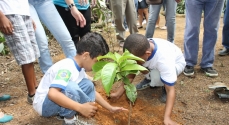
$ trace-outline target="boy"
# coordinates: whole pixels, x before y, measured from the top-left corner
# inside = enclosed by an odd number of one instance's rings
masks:
[[[153,87],[158,86],[162,86],[162,95],[160,99],[162,102],[166,102],[165,112],[164,117],[164,124],[166,125],[170,125],[177,124],[173,121],[172,121],[170,117],[174,103],[175,99],[175,90],[174,86],[177,79],[177,75],[179,75],[183,70],[186,64],[182,53],[180,49],[172,43],[166,40],[161,39],[157,38],[151,38],[147,40],[148,39],[144,36],[139,34],[130,34],[125,41],[123,49],[125,50],[126,49],[133,54],[145,60],[147,62],[137,62],[140,64],[149,69],[150,73],[147,74],[145,79],[138,84],[136,86],[137,90],[142,90],[150,86]],[[117,92],[113,93],[111,93],[111,98],[115,98],[117,99],[122,95],[125,90],[124,90],[123,86],[119,88]],[[131,81],[133,80],[135,76],[131,75],[129,77]],[[146,72],[142,73],[146,74]]]
[[[63,125],[75,125],[76,118],[74,114],[79,113],[87,117],[93,117],[95,114],[97,109],[94,102],[95,101],[105,108],[113,112],[117,112],[127,110],[121,107],[114,107],[109,104],[104,100],[100,94],[96,92],[94,86],[92,82],[86,78],[86,74],[84,70],[91,71],[92,66],[96,62],[99,55],[105,55],[109,50],[108,46],[106,42],[100,34],[96,33],[87,33],[79,42],[77,48],[77,55],[73,58],[67,58],[60,61],[53,65],[45,74],[42,79],[36,92],[33,104],[34,109],[42,116],[47,117],[54,116],[59,114],[59,115],[64,117]]]
[[[29,15],[30,15],[29,8],[28,0],[1,0],[0,3],[0,31],[4,34],[6,41],[7,44],[15,58],[15,59],[22,69],[22,72],[24,76],[28,91],[27,101],[31,104],[32,104],[34,93],[35,95],[35,89],[37,86],[33,62],[40,56],[39,53],[40,53],[36,42],[35,37],[34,31],[35,25],[33,25],[32,21]]]

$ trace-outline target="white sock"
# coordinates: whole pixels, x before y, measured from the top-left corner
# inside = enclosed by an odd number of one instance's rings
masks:
[[[71,124],[75,122],[76,121],[76,117],[75,116],[71,119],[68,119],[64,118],[65,123],[67,124]]]

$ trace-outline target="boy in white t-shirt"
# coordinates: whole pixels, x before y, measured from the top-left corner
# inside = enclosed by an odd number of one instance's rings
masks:
[[[137,90],[142,90],[149,87],[162,86],[162,95],[160,99],[162,102],[166,102],[165,112],[164,117],[164,124],[167,125],[172,125],[177,124],[173,121],[172,121],[170,117],[174,103],[175,99],[175,90],[174,86],[177,79],[177,77],[184,69],[186,64],[185,61],[184,57],[181,50],[177,46],[170,42],[166,40],[157,38],[152,38],[148,39],[144,36],[139,34],[132,34],[126,38],[123,49],[127,49],[129,51],[133,54],[145,60],[145,62],[137,62],[140,64],[149,69],[150,72],[142,72],[146,75],[145,79],[138,84],[136,86]],[[123,94],[125,90],[123,86],[122,85],[115,93],[111,93],[111,98],[117,99]],[[135,75],[130,75],[129,77],[131,81],[134,79]]]
[[[59,114],[60,116],[64,117],[63,125],[75,125],[76,118],[75,115],[79,113],[87,117],[93,117],[95,114],[97,109],[95,106],[95,101],[102,106],[107,109],[111,112],[117,112],[127,110],[121,107],[114,107],[105,101],[99,93],[95,91],[94,85],[87,77],[85,71],[91,71],[92,65],[96,62],[99,55],[105,55],[109,50],[108,46],[106,42],[100,34],[96,33],[88,33],[78,42],[77,51],[77,55],[73,58],[67,58],[60,61],[50,67],[43,77],[39,85],[34,98],[33,105],[34,109],[42,116],[46,117],[55,116]]]

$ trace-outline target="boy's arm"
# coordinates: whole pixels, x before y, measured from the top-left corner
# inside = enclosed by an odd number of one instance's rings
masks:
[[[79,12],[77,8],[75,7],[77,6],[72,6],[70,10],[73,17],[75,18],[77,26],[80,26],[82,28],[86,25],[86,21],[84,17],[81,13],[82,12]],[[74,4],[74,1],[72,0],[65,0],[66,4],[69,5]]]
[[[110,94],[110,98],[114,100],[118,100],[123,94],[125,92],[124,83],[122,83],[119,87],[116,92]],[[136,75],[135,74],[131,74],[129,75],[128,76],[128,77],[130,81],[131,84]]]
[[[10,35],[13,33],[13,26],[9,19],[0,11],[0,30],[3,34]]]
[[[92,102],[81,104],[71,99],[66,96],[61,92],[60,93],[61,89],[57,88],[50,88],[48,94],[48,98],[54,102],[62,107],[77,111],[78,112],[82,114],[83,116],[88,117],[93,117],[96,112],[97,109],[94,103],[95,102]]]
[[[171,120],[171,115],[175,100],[175,87],[173,86],[169,86],[165,84],[165,88],[167,93],[166,104],[165,109],[164,120],[164,124],[167,125],[176,125],[176,124],[175,122]]]
[[[106,100],[104,100],[102,96],[96,91],[96,102],[101,105],[101,106],[105,108],[111,112],[114,113],[115,112],[126,111],[128,110],[122,107],[114,107],[109,104]]]

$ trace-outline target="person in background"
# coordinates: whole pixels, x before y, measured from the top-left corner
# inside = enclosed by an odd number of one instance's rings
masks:
[[[228,55],[229,53],[229,4],[228,0],[226,2],[226,8],[224,16],[224,24],[222,34],[222,45],[224,46],[223,50],[221,50],[218,54],[221,56]]]
[[[39,62],[40,68],[43,74],[53,65],[52,58],[51,58],[48,46],[48,41],[47,36],[41,23],[42,20],[42,22],[48,29],[49,30],[60,45],[65,55],[65,57],[70,58],[75,56],[76,54],[76,49],[72,40],[70,34],[63,21],[55,7],[52,1],[53,0],[38,0],[40,1],[34,0],[29,0],[31,17],[34,21],[36,25],[35,35],[39,50],[40,50],[40,55]]]
[[[166,7],[166,11],[165,9],[166,15],[165,13],[166,18],[167,34],[167,40],[173,43],[174,43],[175,27],[176,10],[177,4],[182,0],[167,0],[165,1]],[[158,18],[162,4],[158,5],[149,5],[149,17],[148,24],[147,24],[145,36],[148,38],[149,38],[153,37],[155,29],[156,22]]]
[[[148,6],[146,2],[146,0],[139,0],[138,3],[138,7],[139,21],[139,25],[138,29],[144,28],[143,27],[142,23],[143,21],[143,17],[144,15],[146,19],[146,23],[147,25],[148,17]]]
[[[183,71],[184,75],[189,76],[193,76],[194,74],[194,67],[197,63],[198,54],[199,48],[199,44],[200,24],[203,12],[204,18],[203,26],[204,30],[203,38],[202,53],[202,57],[200,63],[201,70],[205,73],[205,75],[210,77],[214,77],[218,76],[218,72],[213,68],[215,45],[216,44],[219,25],[219,20],[221,16],[222,11],[224,2],[224,0],[207,0],[209,1],[201,0],[187,0],[185,3],[186,18],[186,22],[184,38],[184,53],[186,64],[185,70]]]

